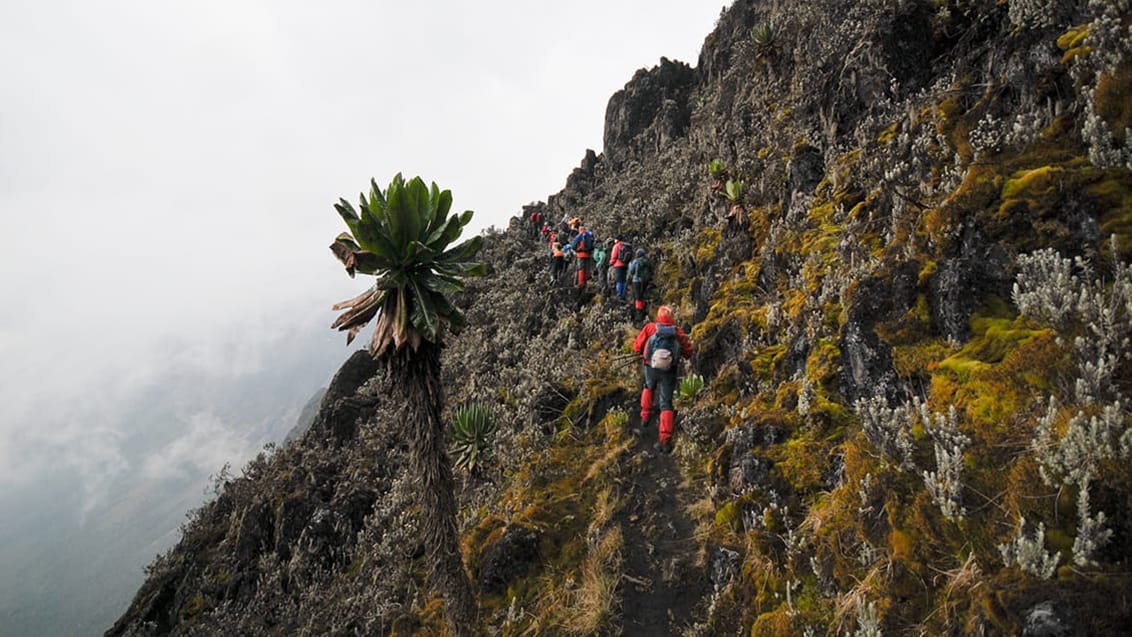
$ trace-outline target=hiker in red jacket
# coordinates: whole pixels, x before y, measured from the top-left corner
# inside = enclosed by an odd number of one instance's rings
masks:
[[[657,309],[656,321],[647,323],[636,337],[633,348],[635,352],[641,355],[644,368],[645,380],[640,402],[642,426],[646,426],[651,416],[655,391],[657,396],[660,412],[658,451],[666,453],[671,451],[675,417],[672,400],[675,389],[680,358],[692,356],[693,346],[684,330],[676,326],[672,309],[666,305]]]
[[[616,241],[610,254],[610,263],[615,275],[615,292],[618,299],[624,302],[626,295],[626,273],[628,265],[632,258],[632,248],[629,242],[625,241],[622,235],[617,235]]]

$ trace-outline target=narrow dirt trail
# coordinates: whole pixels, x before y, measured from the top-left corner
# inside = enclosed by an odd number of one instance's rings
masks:
[[[623,636],[651,636],[680,635],[695,622],[696,607],[706,594],[708,585],[704,567],[698,563],[699,549],[694,536],[695,524],[686,511],[692,497],[683,486],[684,480],[676,461],[671,455],[657,453],[653,448],[657,438],[656,420],[642,429],[634,412],[630,423],[639,433],[633,447],[634,459],[624,494],[627,503],[618,517],[624,536],[624,573],[621,585],[622,600]]]

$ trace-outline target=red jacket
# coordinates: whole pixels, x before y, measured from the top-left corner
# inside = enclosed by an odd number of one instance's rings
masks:
[[[626,267],[633,256],[624,254],[626,245],[621,241],[617,241],[613,247],[610,257],[610,262],[612,267]]]
[[[636,338],[633,347],[634,351],[642,356],[643,362],[647,366],[650,353],[645,351],[648,342],[651,337],[656,331],[657,321],[646,323]],[[693,352],[693,346],[689,338],[682,328],[677,327],[677,338],[680,344],[680,353],[682,357],[686,358],[690,357]],[[661,319],[661,323],[667,325],[674,325],[674,322],[670,320],[665,321]]]

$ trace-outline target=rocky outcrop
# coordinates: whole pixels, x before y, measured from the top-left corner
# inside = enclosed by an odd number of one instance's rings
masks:
[[[610,170],[618,170],[632,159],[641,160],[654,155],[677,140],[685,136],[690,125],[692,106],[689,101],[696,85],[697,75],[691,67],[683,63],[661,58],[659,66],[649,70],[639,70],[625,87],[613,95],[607,105],[604,130],[604,157],[610,164]]]

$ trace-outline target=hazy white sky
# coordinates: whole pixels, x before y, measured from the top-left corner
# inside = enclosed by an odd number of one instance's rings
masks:
[[[88,400],[111,405],[152,381],[155,372],[177,365],[232,378],[270,364],[272,348],[286,347],[297,326],[330,325],[332,303],[354,295],[364,283],[348,279],[326,246],[343,227],[331,205],[341,195],[353,200],[373,176],[384,186],[395,172],[418,175],[454,191],[454,208],[476,210],[475,227],[503,226],[520,205],[558,191],[588,147],[600,151],[605,105],[638,68],[656,66],[661,55],[693,64],[723,5],[719,1],[624,0],[438,2],[243,0],[6,0],[0,4],[0,376],[0,488],[26,481],[32,470],[27,450],[37,444],[82,444],[112,459],[115,436],[124,436],[112,420],[95,422]],[[41,432],[31,422],[67,423]],[[69,463],[86,463],[81,445]]]

